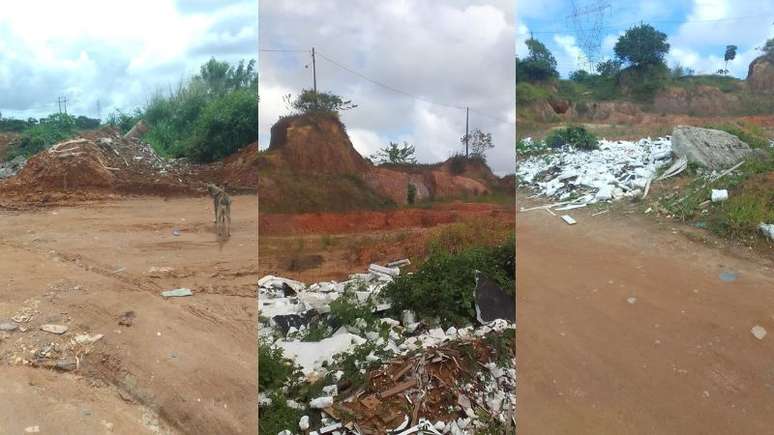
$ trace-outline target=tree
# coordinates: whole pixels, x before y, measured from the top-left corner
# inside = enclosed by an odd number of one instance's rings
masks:
[[[397,143],[391,142],[376,153],[371,156],[371,159],[379,164],[389,163],[394,164],[412,164],[416,163],[415,154],[415,147],[404,141],[402,145]]]
[[[664,64],[663,58],[669,50],[670,46],[666,41],[668,35],[658,31],[653,27],[647,24],[643,24],[629,29],[619,39],[614,47],[614,51],[617,57],[623,62],[627,62],[638,68]]]
[[[586,81],[591,77],[590,73],[584,70],[578,70],[573,72],[569,75],[570,80],[580,83]]]
[[[724,68],[724,74],[728,74],[728,62],[734,60],[736,56],[737,50],[738,47],[734,45],[727,45],[726,48],[724,56],[725,65]]]
[[[345,110],[349,110],[358,107],[350,101],[352,100],[344,100],[340,97],[330,92],[315,92],[314,90],[304,89],[294,100],[291,94],[288,94],[283,98],[291,111],[302,114],[319,113],[338,113]]]
[[[597,71],[602,77],[607,78],[612,78],[616,76],[621,70],[622,62],[619,60],[610,59],[600,63],[596,67]]]
[[[550,51],[546,48],[544,44],[533,38],[531,38],[525,42],[529,50],[529,54],[525,59],[521,60],[517,59],[517,69],[516,73],[517,81],[522,78],[528,81],[543,81],[560,76],[556,70],[557,64],[556,60]]]
[[[486,150],[493,148],[494,146],[492,142],[492,134],[483,132],[479,129],[475,129],[468,135],[463,135],[460,141],[464,145],[466,142],[466,138],[470,151],[470,156],[485,159]]]
[[[774,58],[774,38],[772,38],[768,40],[767,41],[761,49],[765,56],[769,57]]]

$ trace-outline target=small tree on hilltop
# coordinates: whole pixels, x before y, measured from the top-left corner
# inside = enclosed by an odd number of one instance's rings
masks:
[[[616,55],[621,61],[629,63],[638,68],[663,64],[664,56],[668,53],[670,46],[666,41],[668,35],[658,31],[653,27],[647,24],[643,24],[632,28],[626,31],[624,35],[620,37],[614,47],[614,51]]]
[[[415,147],[404,141],[402,145],[400,144],[391,142],[386,146],[371,156],[371,160],[379,164],[389,163],[394,164],[412,164],[416,163],[415,154]]]
[[[774,59],[774,38],[768,40],[760,50],[763,52],[764,56]]]
[[[725,65],[724,68],[724,74],[728,74],[728,62],[734,60],[736,56],[738,47],[735,45],[727,45],[726,48],[724,56]]]
[[[517,81],[523,78],[529,81],[542,81],[558,77],[559,75],[556,69],[557,65],[557,61],[544,44],[534,38],[530,38],[525,43],[529,51],[529,55],[525,59],[521,60],[517,59]]]
[[[344,100],[340,97],[330,92],[315,92],[314,90],[304,89],[294,100],[291,94],[288,94],[283,98],[290,111],[301,114],[322,113],[332,113],[337,114],[342,111],[348,110],[358,107],[350,101],[352,100]]]
[[[468,135],[463,135],[460,140],[462,144],[466,144],[466,138],[470,151],[470,157],[485,159],[486,150],[493,148],[494,146],[492,142],[492,134],[483,132],[479,129],[475,129]]]

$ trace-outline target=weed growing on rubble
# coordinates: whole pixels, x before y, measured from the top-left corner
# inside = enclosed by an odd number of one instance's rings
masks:
[[[259,433],[276,434],[284,430],[292,430],[296,428],[300,419],[303,414],[303,410],[299,410],[287,405],[287,397],[278,390],[268,396],[272,401],[271,406],[263,407],[259,410]]]
[[[545,139],[545,144],[552,148],[558,148],[566,145],[570,145],[582,150],[593,150],[598,148],[598,138],[583,127],[579,126],[568,126],[568,127],[555,130],[548,135]]]
[[[294,365],[292,361],[284,357],[282,349],[271,346],[265,343],[259,343],[259,390],[274,390],[279,388],[287,382],[298,375],[299,369]]]
[[[337,327],[348,325],[354,325],[358,318],[362,319],[369,325],[376,321],[376,317],[373,312],[373,303],[360,304],[358,301],[355,288],[348,286],[340,297],[330,303],[331,314],[334,318]]]
[[[493,247],[472,247],[457,253],[442,251],[433,252],[414,274],[401,276],[384,288],[383,293],[392,303],[392,311],[395,316],[403,310],[412,310],[422,319],[438,318],[443,327],[468,325],[475,319],[474,301],[475,271],[479,270],[507,291],[512,292],[514,288],[515,242],[512,237],[500,245]]]

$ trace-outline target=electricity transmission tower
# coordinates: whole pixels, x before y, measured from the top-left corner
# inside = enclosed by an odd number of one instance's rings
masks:
[[[575,34],[577,44],[585,56],[585,63],[579,60],[579,64],[586,64],[578,67],[593,73],[596,65],[600,60],[600,54],[602,43],[602,33],[606,19],[612,8],[609,0],[570,0],[572,13],[567,17],[570,20]]]

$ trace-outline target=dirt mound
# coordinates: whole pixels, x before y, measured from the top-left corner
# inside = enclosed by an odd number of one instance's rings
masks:
[[[25,167],[15,176],[0,183],[0,193],[6,198],[33,203],[91,200],[126,194],[171,196],[176,195],[204,195],[206,182],[224,183],[238,190],[257,188],[257,143],[252,144],[222,161],[205,165],[192,163],[185,159],[164,159],[157,155],[150,145],[135,137],[123,137],[117,129],[106,127],[95,130],[84,132],[74,139],[59,143],[29,159]]]
[[[258,142],[254,142],[223,160],[222,178],[221,182],[232,188],[257,189],[258,183]]]
[[[355,149],[346,132],[345,127],[337,117],[332,115],[317,115],[311,116],[297,115],[283,118],[271,128],[271,138],[268,152],[280,153],[286,162],[292,162],[289,168],[295,172],[337,174],[360,174],[368,170],[370,165]]]
[[[774,59],[766,56],[762,56],[755,59],[750,65],[748,71],[747,81],[751,90],[758,92],[769,93],[774,93]]]
[[[258,154],[255,166],[260,173],[261,207],[274,212],[341,211],[381,208],[388,205],[403,205],[409,202],[409,186],[413,186],[415,201],[471,197],[490,193],[498,183],[498,179],[484,162],[473,159],[454,163],[452,158],[442,163],[427,165],[385,165],[375,166],[359,154],[353,146],[341,121],[334,115],[296,115],[281,119],[272,127],[269,149]]]
[[[707,115],[716,115],[729,113],[739,110],[741,102],[738,96],[725,93],[715,87],[703,85],[690,89],[672,87],[663,90],[657,94],[654,100],[654,110],[663,113],[699,113]]]

